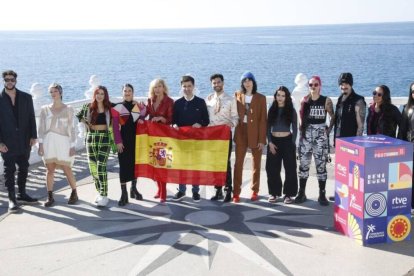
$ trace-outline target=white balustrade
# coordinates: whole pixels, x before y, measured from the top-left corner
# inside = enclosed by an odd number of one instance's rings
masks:
[[[66,103],[75,109],[75,114],[85,103],[89,103],[91,100],[94,88],[100,84],[100,80],[96,75],[92,75],[89,80],[90,88],[85,93],[85,99]],[[294,97],[296,109],[299,109],[297,104],[300,100],[307,92],[307,77],[303,74],[298,74],[295,79],[296,86],[292,93],[292,97]],[[34,83],[29,93],[33,95],[34,107],[35,105],[36,122],[38,123],[40,107],[48,101],[45,101],[42,85]],[[83,124],[77,122],[77,131],[78,137],[76,147],[77,150],[82,150],[85,146],[84,140],[86,132]],[[31,155],[29,162],[32,164],[41,161],[41,157],[37,153],[38,148],[37,145],[32,148]],[[401,111],[403,106],[407,101],[407,97],[393,97],[392,100],[393,104],[397,106]],[[272,96],[266,96],[268,109],[273,101],[274,97]],[[111,102],[122,102],[122,97],[111,97]],[[3,175],[4,171],[2,158],[0,158],[0,175]],[[146,102],[148,98],[144,97],[138,97],[134,100]],[[372,97],[364,97],[368,106],[372,101]],[[331,98],[335,106],[338,97],[331,97]],[[179,97],[172,97],[175,100]]]

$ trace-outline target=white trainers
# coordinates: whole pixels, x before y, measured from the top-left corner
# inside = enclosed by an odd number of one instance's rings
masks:
[[[20,209],[20,208],[16,203],[11,200],[9,200],[8,211],[10,213],[15,213],[19,211]]]
[[[102,196],[99,194],[95,197],[94,202],[96,204],[100,201],[102,200]]]
[[[109,199],[105,196],[101,196],[101,199],[97,202],[97,206],[102,207],[108,206],[106,205],[109,203]]]

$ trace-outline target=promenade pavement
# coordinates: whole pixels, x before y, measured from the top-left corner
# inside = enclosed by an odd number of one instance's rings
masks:
[[[0,275],[246,275],[414,275],[414,240],[409,241],[363,247],[333,230],[333,204],[324,208],[317,203],[318,186],[315,174],[311,173],[307,189],[308,201],[300,205],[285,205],[281,201],[274,204],[267,203],[267,180],[264,168],[265,154],[262,162],[260,201],[250,202],[251,157],[246,158],[243,180],[242,200],[240,204],[213,202],[209,200],[215,191],[211,186],[201,188],[201,201],[196,203],[191,200],[191,186],[187,191],[187,197],[181,202],[170,201],[177,188],[177,184],[168,184],[168,202],[162,205],[153,197],[157,188],[152,180],[139,179],[138,189],[144,196],[143,202],[132,199],[126,207],[118,207],[117,202],[120,196],[117,157],[112,155],[109,161],[109,205],[105,208],[98,208],[91,203],[97,194],[88,171],[85,151],[77,156],[74,168],[78,184],[79,203],[73,206],[66,205],[70,190],[62,173],[56,175],[55,207],[49,208],[42,207],[46,199],[45,178],[45,167],[39,163],[31,166],[27,192],[40,198],[40,204],[22,206],[22,212],[8,215],[6,191],[0,188]],[[333,195],[333,164],[328,164],[327,195]]]

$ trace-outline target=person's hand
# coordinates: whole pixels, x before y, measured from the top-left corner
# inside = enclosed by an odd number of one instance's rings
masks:
[[[75,155],[76,153],[76,151],[74,147],[71,147],[69,151],[69,156],[71,157]]]
[[[176,124],[175,123],[172,127],[177,130],[179,129],[178,125]]]
[[[139,124],[144,124],[144,120],[140,119],[138,121]]]
[[[165,123],[166,121],[166,119],[165,118],[161,116],[157,116],[157,117],[152,118],[152,122],[158,122]]]
[[[33,138],[31,138],[30,141],[30,146],[32,147],[37,143],[37,139]]]
[[[277,146],[275,145],[271,142],[269,144],[269,149],[272,154],[275,155],[277,151]]]
[[[259,142],[257,147],[259,150],[263,150],[264,146],[264,144],[260,143]]]
[[[124,147],[123,143],[119,143],[115,146],[117,146],[117,151],[120,153],[122,153],[124,149]]]
[[[84,123],[87,130],[90,131],[91,124],[86,120],[84,119],[82,119],[83,124]]]
[[[44,154],[44,152],[43,143],[39,143],[38,155],[41,156],[45,155]]]
[[[192,125],[192,127],[197,128],[201,128],[201,125],[198,123],[196,123]]]

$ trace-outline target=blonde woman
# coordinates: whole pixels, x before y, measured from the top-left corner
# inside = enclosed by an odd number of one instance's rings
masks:
[[[62,97],[63,91],[61,85],[53,82],[48,89],[52,100],[51,104],[43,106],[40,113],[39,126],[38,131],[39,147],[38,154],[42,157],[47,169],[46,176],[47,189],[48,193],[48,198],[44,205],[47,207],[52,207],[55,201],[53,197],[54,175],[56,169],[61,168],[65,174],[72,191],[67,204],[75,204],[78,200],[76,188],[76,181],[71,168],[74,162],[76,138],[74,123],[74,109],[62,102]]]
[[[155,79],[150,83],[149,90],[149,97],[147,107],[147,113],[149,116],[149,120],[153,122],[170,125],[172,121],[174,101],[168,95],[169,91],[167,86],[164,80],[160,79]],[[161,203],[166,201],[166,183],[161,181],[157,181],[158,189],[156,194],[153,198],[159,198]]]

